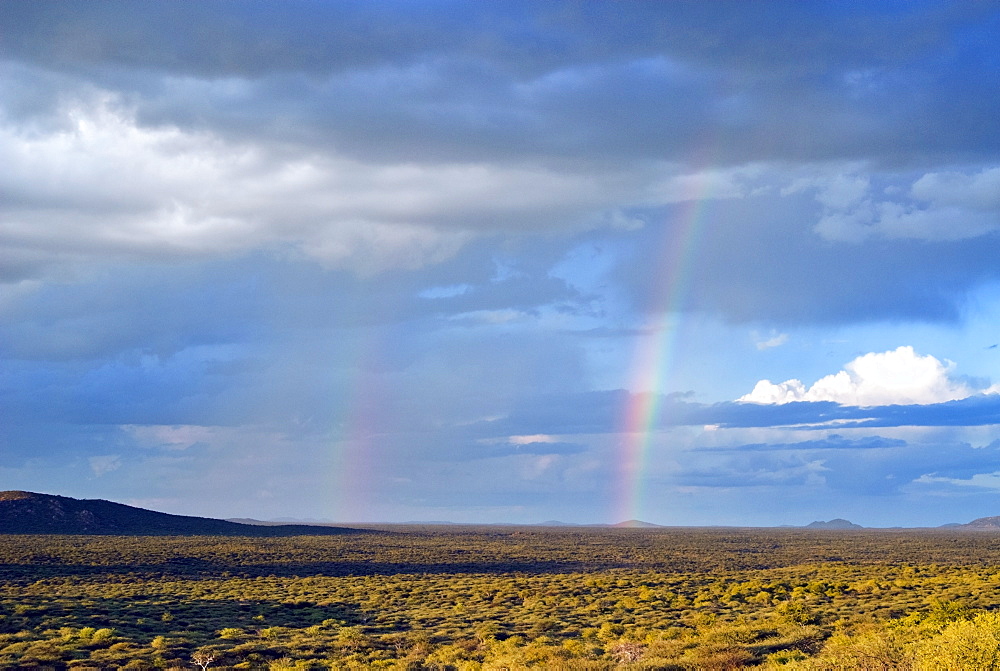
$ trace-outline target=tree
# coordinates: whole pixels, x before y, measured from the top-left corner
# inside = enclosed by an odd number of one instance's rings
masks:
[[[192,656],[192,661],[200,667],[204,671],[216,660],[215,655],[209,651],[196,651]]]

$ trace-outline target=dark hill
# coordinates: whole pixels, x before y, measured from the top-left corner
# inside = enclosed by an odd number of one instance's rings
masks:
[[[61,496],[19,491],[0,491],[0,534],[68,534],[91,535],[189,535],[264,536],[323,535],[355,533],[366,533],[362,530],[327,526],[293,525],[256,526],[215,519],[167,514],[103,500],[84,500]]]

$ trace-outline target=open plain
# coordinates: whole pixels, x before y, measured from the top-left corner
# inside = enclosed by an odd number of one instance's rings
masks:
[[[990,611],[1000,605],[1000,540],[994,533],[941,530],[846,530],[699,528],[652,529],[426,526],[391,526],[358,536],[305,536],[281,538],[14,535],[0,537],[0,667],[17,669],[204,668],[576,669],[877,668],[947,668],[929,663],[969,651],[968,640],[994,641],[999,628]],[[961,651],[946,645],[964,626]]]

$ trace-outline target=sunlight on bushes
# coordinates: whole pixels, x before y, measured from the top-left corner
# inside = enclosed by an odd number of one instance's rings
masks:
[[[420,530],[355,539],[307,537],[291,539],[21,537],[0,545],[0,668],[145,669],[370,669],[460,671],[539,669],[652,671],[755,668],[796,670],[897,669],[903,670],[1000,669],[1000,614],[995,594],[1000,582],[1000,551],[989,537],[907,534],[807,535],[790,531],[661,531],[657,532],[482,530]],[[455,565],[455,552],[478,557]],[[145,568],[122,572],[120,565]]]

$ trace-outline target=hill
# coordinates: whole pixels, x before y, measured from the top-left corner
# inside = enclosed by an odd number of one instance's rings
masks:
[[[1000,530],[1000,516],[992,516],[975,519],[968,523],[964,524],[949,525],[949,528],[963,530],[970,530],[974,531],[979,530],[983,531]]]
[[[829,521],[815,521],[805,526],[805,528],[812,529],[834,530],[839,529],[862,529],[865,527],[850,522],[850,521],[841,518],[837,518]]]
[[[634,519],[633,519],[610,525],[615,528],[644,528],[649,529],[662,527],[659,525]]]
[[[20,491],[0,491],[0,534],[68,534],[91,535],[189,535],[270,536],[319,535],[366,533],[362,530],[327,526],[291,525],[258,526],[215,519],[167,514],[103,500],[76,499],[62,496]]]

